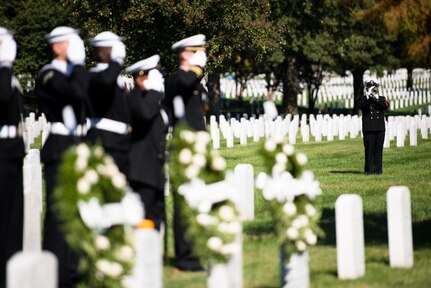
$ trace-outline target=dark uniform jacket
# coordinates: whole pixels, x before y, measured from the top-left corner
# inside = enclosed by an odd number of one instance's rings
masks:
[[[362,129],[364,132],[373,131],[385,131],[385,123],[384,110],[388,109],[389,104],[384,96],[379,96],[378,100],[372,97],[369,99],[365,96],[359,99],[357,103],[358,108],[362,110],[363,115],[362,116],[362,122],[363,126]]]
[[[59,63],[55,60],[43,67],[37,80],[35,90],[38,97],[40,111],[45,114],[47,121],[52,123],[57,122],[64,122],[62,114],[65,107],[69,105],[72,107],[78,124],[84,124],[86,120],[86,115],[88,80],[88,76],[84,66],[67,64],[67,69],[64,69],[64,63]],[[59,160],[63,152],[71,145],[79,141],[80,137],[72,135],[62,135],[50,134],[45,143],[42,150],[41,157],[42,162],[46,162]]]
[[[131,121],[130,118],[129,105],[125,88],[118,85],[117,80],[121,70],[121,66],[116,62],[112,61],[108,64],[100,64],[90,70],[89,77],[89,86],[88,95],[94,115],[90,115],[91,118],[106,118],[124,123],[129,125]],[[100,144],[107,148],[127,152],[129,149],[129,136],[125,134],[121,134],[96,128],[89,131],[87,135],[88,138],[95,143],[98,139],[102,140]]]
[[[0,126],[6,125],[9,126],[16,126],[17,132],[18,133],[19,126],[23,112],[23,104],[21,88],[17,79],[12,76],[12,69],[7,67],[0,67]],[[25,153],[24,143],[22,137],[17,137],[15,138],[0,138],[0,158],[5,159],[15,159],[24,157]]]
[[[131,92],[130,98],[132,115],[132,141],[130,155],[130,166],[129,179],[155,187],[160,190],[164,190],[164,178],[163,167],[165,159],[165,153],[167,126],[164,122],[160,112],[161,107],[162,93],[152,90],[142,92],[136,85]]]
[[[185,122],[194,129],[199,131],[201,130],[205,130],[204,113],[202,97],[204,88],[200,83],[200,80],[194,72],[190,71],[185,71],[181,69],[178,69],[166,80],[165,91],[166,98],[165,105],[169,113],[171,124],[174,125],[179,121],[184,119],[176,119],[174,115],[175,111],[174,112],[173,99],[177,96],[181,96],[183,99],[185,110]]]

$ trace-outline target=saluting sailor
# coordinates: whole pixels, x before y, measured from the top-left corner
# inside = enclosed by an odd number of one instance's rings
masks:
[[[384,111],[390,106],[384,96],[379,96],[379,89],[380,83],[375,79],[372,78],[365,81],[365,95],[358,100],[357,105],[362,111],[362,123],[363,139],[365,151],[365,159],[364,174],[382,174],[382,160],[385,131],[385,120]]]
[[[52,30],[46,37],[52,51],[54,58],[51,63],[43,67],[36,82],[36,93],[38,97],[40,110],[51,124],[50,133],[42,149],[41,159],[44,164],[46,191],[46,209],[43,240],[43,249],[53,252],[57,257],[59,265],[59,287],[73,287],[77,280],[77,269],[78,258],[71,252],[59,227],[59,221],[52,209],[52,194],[55,186],[58,168],[63,152],[72,145],[80,142],[85,132],[86,110],[87,103],[88,75],[85,69],[85,50],[83,42],[75,29],[63,25]]]
[[[126,69],[126,72],[133,74],[135,84],[130,96],[132,120],[132,140],[130,154],[130,165],[129,182],[134,191],[140,195],[144,205],[146,218],[151,220],[156,224],[156,228],[160,229],[161,222],[164,221],[165,208],[164,195],[164,185],[165,181],[164,172],[166,137],[169,121],[168,116],[161,106],[163,86],[163,77],[158,68],[160,59],[159,55],[155,55],[146,59],[137,62]]]
[[[23,176],[22,168],[25,151],[20,124],[22,119],[23,109],[22,89],[12,72],[12,66],[16,56],[16,44],[12,32],[0,26],[0,188],[0,287],[6,287],[6,263],[12,255],[22,249],[23,237]]]
[[[126,49],[121,37],[109,31],[105,31],[90,39],[90,43],[95,49],[97,60],[97,65],[89,70],[89,85],[88,96],[90,100],[94,115],[91,116],[91,128],[87,134],[87,138],[94,143],[98,143],[103,146],[106,152],[112,156],[120,171],[127,175],[128,165],[128,152],[130,145],[130,124],[129,105],[126,92],[118,79],[126,56]]]
[[[194,129],[198,131],[206,130],[204,118],[204,101],[203,97],[206,97],[205,90],[200,82],[207,60],[205,49],[205,35],[199,34],[179,41],[172,45],[171,49],[178,53],[180,67],[166,80],[165,89],[165,105],[169,113],[171,123],[175,128],[175,124],[184,122]],[[193,256],[192,251],[192,244],[185,239],[186,228],[182,222],[177,201],[174,201],[174,230],[176,261],[175,265],[178,269],[186,271],[200,271],[203,269],[197,257]]]

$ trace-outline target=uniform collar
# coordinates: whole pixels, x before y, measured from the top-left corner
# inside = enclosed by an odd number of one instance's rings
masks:
[[[96,66],[92,67],[89,71],[92,72],[100,72],[105,70],[109,67],[109,63],[97,63]]]

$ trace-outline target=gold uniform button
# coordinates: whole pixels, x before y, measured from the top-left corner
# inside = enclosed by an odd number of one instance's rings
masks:
[[[370,118],[373,119],[373,117]]]

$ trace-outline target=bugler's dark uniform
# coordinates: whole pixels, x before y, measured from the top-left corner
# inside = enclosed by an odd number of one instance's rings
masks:
[[[162,93],[152,90],[142,92],[136,85],[131,92],[130,96],[132,116],[132,140],[130,154],[130,164],[129,181],[134,191],[140,194],[145,207],[145,217],[155,222],[156,228],[160,229],[160,224],[164,219],[164,185],[165,183],[164,170],[167,124],[166,125],[160,112],[161,108]]]
[[[365,95],[357,101],[357,105],[362,111],[362,121],[363,139],[365,150],[365,163],[364,172],[367,174],[382,174],[382,160],[385,131],[385,121],[384,112],[388,107],[389,105],[384,96],[380,96],[376,100],[373,96],[368,99]]]
[[[6,283],[6,263],[12,255],[22,249],[23,239],[23,174],[22,169],[25,152],[24,144],[19,125],[21,121],[23,112],[23,104],[20,86],[18,82],[12,75],[12,69],[8,67],[0,67],[0,236],[0,287],[5,287]]]
[[[88,77],[86,70],[82,65],[72,65],[68,63],[66,69],[62,67],[64,63],[59,63],[55,60],[50,64],[46,65],[42,70],[36,82],[36,91],[39,101],[39,109],[46,117],[51,124],[51,131],[42,149],[41,159],[44,164],[46,191],[46,210],[43,233],[43,249],[50,251],[56,255],[59,261],[59,287],[74,287],[69,285],[76,282],[77,276],[76,270],[78,262],[78,258],[69,248],[65,240],[64,235],[60,229],[60,224],[55,211],[51,211],[53,202],[52,195],[55,186],[58,169],[63,152],[72,145],[80,142],[84,131],[83,124],[85,124],[87,99]],[[77,123],[80,124],[75,131],[64,131],[60,128],[58,130],[54,128],[64,126],[63,109],[69,105],[72,107]]]
[[[129,105],[125,88],[118,85],[117,80],[121,70],[121,65],[114,61],[111,61],[106,69],[101,70],[96,68],[90,70],[89,77],[89,90],[88,94],[94,114],[92,117],[92,127],[87,134],[87,138],[94,143],[98,143],[103,146],[106,152],[112,156],[120,171],[127,176],[129,163],[128,158],[128,154],[130,146],[130,118]],[[110,119],[120,123],[120,125],[126,127],[125,131],[115,131],[109,123]],[[98,125],[105,121],[108,120],[106,127],[98,126]]]

